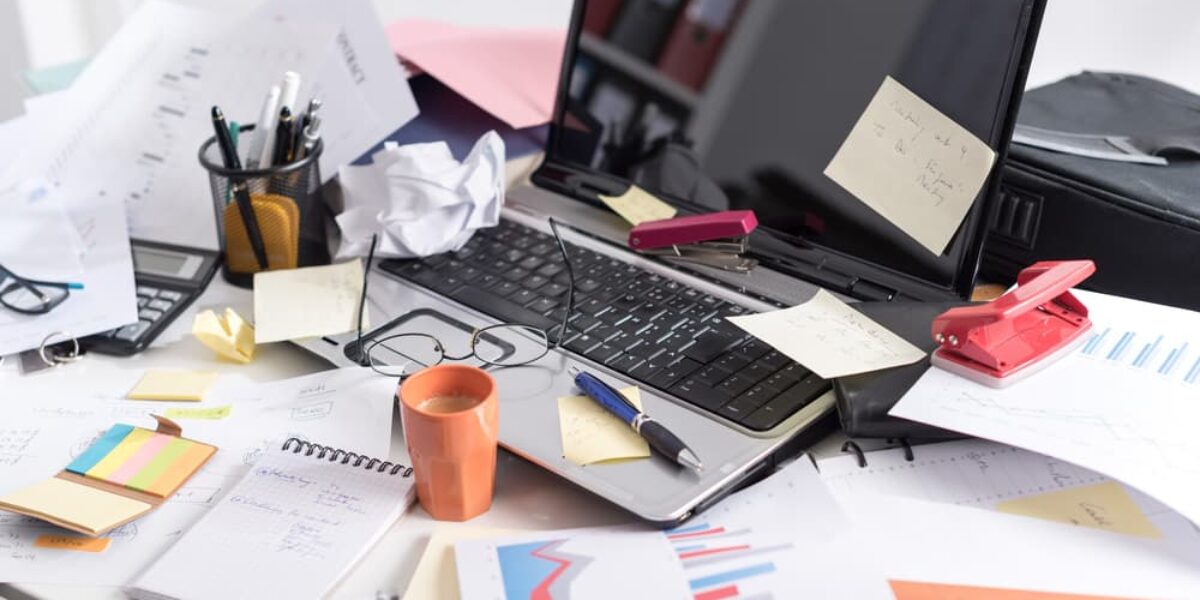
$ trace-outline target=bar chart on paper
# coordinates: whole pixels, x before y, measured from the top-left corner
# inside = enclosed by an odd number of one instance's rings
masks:
[[[1200,340],[1191,341],[1180,336],[1149,330],[1138,331],[1125,327],[1098,327],[1090,336],[1078,352],[1086,358],[1109,362],[1122,367],[1136,370],[1189,385],[1200,383]]]
[[[747,527],[731,527],[710,523],[698,523],[678,528],[665,533],[684,569],[689,588],[695,600],[720,600],[730,598],[747,597],[770,598],[769,583],[764,579],[780,570],[772,559],[777,555],[793,549],[792,543],[759,543],[752,529]]]

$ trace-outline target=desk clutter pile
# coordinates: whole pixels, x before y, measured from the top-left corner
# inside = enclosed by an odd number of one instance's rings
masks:
[[[595,184],[594,209],[628,239],[619,260],[584,230],[561,232],[559,220],[504,213],[508,142],[553,119],[560,33],[477,32],[415,20],[383,28],[368,1],[272,0],[231,22],[215,11],[153,0],[145,2],[67,90],[27,101],[27,115],[0,127],[0,148],[28,142],[25,152],[0,168],[0,583],[15,586],[112,586],[135,598],[349,597],[345,584],[382,541],[422,519],[438,521],[399,579],[370,581],[381,597],[546,600],[605,598],[1047,598],[1200,597],[1200,446],[1192,432],[1200,417],[1200,313],[1078,289],[1098,268],[1089,260],[1045,261],[1026,267],[1013,287],[988,303],[962,304],[901,328],[871,310],[904,302],[851,305],[824,288],[789,307],[763,296],[741,304],[718,291],[721,274],[748,278],[763,266],[748,244],[761,232],[754,209],[687,214],[637,183]],[[828,157],[825,176],[911,237],[901,247],[941,258],[970,214],[973,194],[993,182],[997,151],[887,74],[842,146]],[[552,518],[502,521],[492,507],[558,490],[517,490],[505,480],[502,447],[559,477],[627,510],[616,525],[564,528]],[[395,50],[507,126],[450,141],[380,142],[424,115]],[[831,424],[835,392],[846,433],[855,434],[859,400],[887,404],[874,425],[956,438],[930,443],[855,439],[833,452],[788,446],[801,421]],[[680,32],[656,70],[631,71],[685,99],[704,86],[709,70],[677,72],[690,38]],[[592,2],[581,47],[616,64],[631,60],[600,37],[620,2]],[[658,486],[692,495],[648,519],[637,494]],[[471,60],[466,39],[500,57],[529,57],[528,99],[513,65]],[[898,180],[906,200],[939,198],[928,214],[902,211],[885,189]],[[607,151],[640,134],[603,123],[592,141]],[[613,40],[650,25],[632,10],[614,26]],[[909,148],[884,132],[922,122]],[[741,442],[739,456],[713,459],[713,443]],[[341,368],[311,371],[298,347]],[[480,91],[490,69],[506,69],[505,85]],[[513,434],[535,413],[536,443]],[[455,304],[443,314],[429,308],[430,299]]]

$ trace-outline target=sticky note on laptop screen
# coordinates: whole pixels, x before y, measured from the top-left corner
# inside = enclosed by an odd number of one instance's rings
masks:
[[[216,450],[213,446],[128,425],[119,424],[113,426],[67,467],[68,472],[164,498],[169,496],[199,469]]]
[[[934,254],[941,255],[966,216],[994,165],[996,154],[986,143],[893,78],[887,77],[823,173],[870,208]]]

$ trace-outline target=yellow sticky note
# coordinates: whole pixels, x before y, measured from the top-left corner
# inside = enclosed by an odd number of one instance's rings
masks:
[[[180,401],[201,401],[205,393],[217,377],[217,373],[185,370],[172,370],[152,369],[146,371],[144,375],[127,395],[128,399],[141,400]]]
[[[245,364],[252,361],[255,350],[254,328],[249,324],[235,311],[227,307],[219,317],[213,310],[205,310],[196,315],[193,325],[192,333],[196,339],[226,359]]]
[[[64,535],[42,534],[35,539],[34,546],[41,548],[67,550],[94,553],[102,552],[107,549],[111,542],[111,538],[94,538]]]
[[[362,262],[356,259],[345,263],[295,269],[259,272],[254,275],[254,300],[255,342],[265,343],[345,333],[356,330],[364,275]],[[367,327],[367,320],[364,314],[363,325]]]
[[[1162,534],[1144,514],[1129,495],[1122,484],[1115,481],[1108,481],[1102,483],[1071,488],[1001,502],[996,505],[996,510],[1007,513],[1094,528],[1140,537],[1161,538]]]
[[[630,427],[593,400],[584,395],[558,398],[559,417],[564,458],[576,464],[583,465],[612,460],[650,457],[650,450],[647,442]],[[640,394],[637,387],[629,387],[619,391],[636,407],[641,408]]]
[[[825,170],[824,174],[881,216],[935,255],[941,255],[960,226],[991,171],[998,155],[986,143],[893,78],[887,77]]]
[[[31,515],[93,535],[97,535],[131,520],[147,512],[153,507],[149,504],[55,477],[40,482],[21,489],[0,498],[0,507]]]
[[[599,198],[611,209],[634,226],[646,222],[673,218],[677,212],[675,208],[652,195],[636,185],[631,185],[627,191],[620,196],[608,196],[600,195]]]
[[[164,411],[164,416],[173,419],[194,419],[217,420],[223,419],[229,416],[231,412],[231,406],[225,406],[202,408],[171,408]]]
[[[414,572],[402,600],[434,600],[460,597],[455,563],[454,546],[457,541],[515,535],[523,532],[515,530],[481,528],[462,525],[439,525],[434,531]]]

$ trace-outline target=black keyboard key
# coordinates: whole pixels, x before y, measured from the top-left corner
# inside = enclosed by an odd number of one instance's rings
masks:
[[[814,400],[830,388],[828,382],[814,375],[808,377],[768,402],[753,413],[742,422],[748,428],[759,431],[763,431],[771,429]]]
[[[590,278],[585,278],[578,280],[576,288],[579,293],[589,294],[604,286],[600,281]]]
[[[568,289],[567,285],[552,282],[538,288],[537,287],[539,293],[544,296],[555,298],[562,296],[564,301],[566,297]]]
[[[677,296],[669,299],[666,303],[668,310],[675,314],[682,315],[687,313],[696,304],[681,296]]]
[[[528,271],[519,267],[512,267],[501,274],[503,278],[511,282],[520,282],[531,275]]]
[[[753,387],[755,381],[745,376],[736,373],[723,381],[716,387],[730,397],[737,397]]]
[[[653,321],[666,313],[667,309],[660,305],[653,302],[647,302],[630,311],[632,315],[638,317],[646,322]]]
[[[611,361],[607,364],[621,373],[629,374],[637,368],[646,362],[646,358],[630,353],[621,354],[616,360]]]
[[[598,346],[594,347],[585,353],[585,356],[600,363],[605,363],[616,358],[622,351],[622,349],[603,343]]]
[[[606,342],[620,334],[621,330],[605,323],[601,322],[600,324],[592,328],[589,333],[596,338]]]
[[[627,372],[628,375],[640,381],[648,381],[662,369],[663,364],[650,359],[644,359],[642,363]]]
[[[783,367],[789,363],[790,359],[778,352],[773,350],[771,350],[760,359],[762,363],[771,368],[778,369]]]
[[[528,256],[518,262],[517,265],[522,268],[533,271],[539,268],[545,264],[546,260],[537,256]]]
[[[692,404],[710,411],[716,411],[729,401],[730,397],[716,389],[712,388],[693,378],[685,378],[684,380],[671,387],[669,392]]]
[[[567,348],[577,353],[585,355],[592,349],[602,344],[602,340],[596,338],[588,334],[580,334],[564,343]]]
[[[715,387],[730,376],[730,373],[710,365],[702,368],[691,376],[693,378],[711,387]]]
[[[683,350],[684,355],[701,363],[706,363],[710,362],[736,345],[740,340],[712,332],[705,332],[696,338],[695,343]]]
[[[509,262],[514,263],[518,263],[523,260],[526,255],[526,253],[518,249],[509,249],[502,254],[503,258]]]
[[[499,296],[507,297],[518,291],[520,289],[518,285],[514,283],[506,281],[504,281],[489,290],[491,292]]]
[[[611,303],[614,310],[627,313],[643,304],[644,301],[637,295],[630,293],[625,293],[618,297]]]
[[[552,262],[544,265],[537,269],[536,273],[545,277],[550,278],[565,271],[565,268],[560,261],[556,263]]]
[[[668,389],[677,382],[687,376],[699,369],[703,365],[686,358],[673,364],[669,364],[656,374],[650,378],[647,382],[661,389]]]
[[[537,290],[542,286],[548,283],[548,279],[539,275],[530,275],[518,283],[531,290]]]
[[[539,298],[534,292],[524,289],[520,289],[507,297],[508,299],[515,303],[525,306]]]
[[[554,321],[543,316],[495,295],[490,292],[467,286],[462,286],[449,295],[454,299],[470,307],[493,316],[503,322],[525,324],[536,328],[547,329],[555,325]]]
[[[764,343],[756,339],[751,339],[738,348],[737,351],[745,356],[753,362],[771,351],[770,347]],[[771,370],[779,368],[777,365]]]
[[[614,325],[627,321],[631,318],[627,311],[620,310],[614,308],[595,315],[596,317],[607,324]]]
[[[762,381],[773,374],[770,368],[760,363],[750,363],[736,372],[740,375],[748,378],[756,383]]]
[[[728,373],[737,373],[744,369],[750,362],[744,355],[736,352],[729,352],[713,362],[713,366]]]
[[[608,304],[597,299],[592,298],[592,299],[583,300],[582,302],[577,302],[576,307],[577,312],[586,315],[594,316],[610,308]]]
[[[757,398],[752,396],[744,395],[735,399],[722,407],[718,410],[718,414],[736,422],[743,420],[756,410],[762,404],[756,402]]]
[[[539,298],[533,302],[527,305],[529,309],[544,315],[558,307],[558,302],[542,297],[544,298]]]
[[[660,287],[651,290],[645,294],[646,299],[652,303],[661,304],[665,304],[670,299],[673,294]]]
[[[629,349],[626,351],[646,359],[651,359],[656,357],[661,354],[666,353],[665,349],[652,342],[645,341]]]
[[[578,314],[573,315],[571,321],[570,321],[572,329],[577,332],[586,332],[602,323],[598,320],[589,316],[584,315]]]

